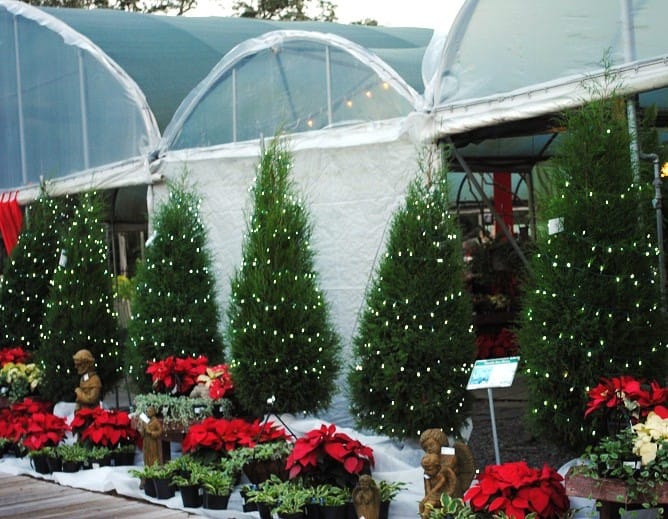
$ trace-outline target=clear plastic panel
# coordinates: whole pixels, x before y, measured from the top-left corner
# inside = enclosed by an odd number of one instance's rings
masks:
[[[301,40],[288,40],[279,45],[264,48],[240,60],[227,70],[201,99],[183,125],[171,148],[176,149],[203,147],[270,136],[281,130],[291,133],[307,132],[350,122],[387,119],[407,114],[413,109],[411,103],[379,78],[372,69],[344,50],[318,42]]]
[[[0,9],[0,32],[2,39],[0,46],[0,63],[2,63],[3,72],[0,77],[0,178],[4,186],[17,186],[22,183],[21,166],[20,131],[18,117],[18,98],[16,84],[15,53],[13,34],[13,18]]]

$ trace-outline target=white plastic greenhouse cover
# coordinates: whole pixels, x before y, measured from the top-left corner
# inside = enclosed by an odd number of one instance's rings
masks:
[[[595,96],[591,89],[591,80],[600,78],[607,72],[614,73],[618,85],[617,94],[635,93],[663,87],[668,84],[668,54],[665,42],[664,20],[668,19],[668,3],[664,0],[531,0],[506,0],[499,2],[484,0],[467,0],[460,10],[446,39],[435,36],[423,59],[423,77],[426,83],[424,96],[427,105],[435,107],[436,124],[441,134],[453,134],[510,121],[517,121],[579,105]]]
[[[13,0],[0,0],[0,59],[4,72],[0,77],[0,132],[7,137],[0,140],[1,189],[31,186],[36,190],[41,180],[58,179],[58,186],[52,194],[82,189],[82,183],[105,188],[151,182],[146,168],[138,166],[145,163],[148,151],[156,148],[159,138],[157,125],[143,94],[133,80],[112,60],[89,40],[63,23],[41,10]],[[88,175],[73,175],[85,171]]]
[[[207,147],[232,142],[244,141],[274,134],[281,129],[297,133],[364,121],[389,119],[405,116],[412,111],[425,109],[422,97],[387,64],[372,52],[344,38],[331,34],[293,30],[271,31],[259,37],[247,40],[233,48],[191,92],[178,108],[163,137],[160,150]]]

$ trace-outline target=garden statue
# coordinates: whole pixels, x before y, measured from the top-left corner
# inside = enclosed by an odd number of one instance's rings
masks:
[[[140,431],[143,437],[143,450],[144,466],[150,466],[157,464],[163,465],[162,439],[163,433],[163,427],[162,420],[158,417],[154,406],[149,406],[146,411],[146,415],[142,415],[142,424]]]
[[[100,405],[102,384],[100,378],[94,371],[95,360],[91,352],[85,349],[76,352],[73,357],[74,365],[80,377],[79,387],[75,388],[75,395],[76,409],[85,408],[92,408]]]
[[[475,474],[475,465],[472,453],[467,445],[462,442],[454,442],[454,448],[450,447],[447,437],[441,429],[434,428],[424,431],[420,438],[420,443],[425,452],[421,465],[424,470],[424,478],[425,496],[419,504],[419,514],[425,518],[429,515],[428,503],[435,508],[441,507],[441,495],[445,493],[452,497],[460,498],[468,488],[472,481]]]
[[[364,474],[359,477],[357,486],[353,490],[352,497],[357,518],[362,519],[378,519],[380,511],[380,490],[370,475]]]

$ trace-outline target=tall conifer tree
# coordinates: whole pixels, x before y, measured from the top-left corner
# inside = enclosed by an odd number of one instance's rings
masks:
[[[409,186],[404,205],[394,214],[384,256],[379,265],[366,299],[366,305],[354,343],[354,365],[349,375],[352,414],[360,425],[395,438],[414,438],[427,428],[439,427],[450,433],[458,434],[470,411],[466,387],[475,356],[475,339],[472,328],[472,305],[470,296],[464,287],[463,251],[455,216],[449,212],[447,173],[445,168],[433,169],[428,160],[422,159],[419,173]]]
[[[229,311],[229,341],[233,358],[232,366],[237,396],[243,408],[258,415],[265,411],[268,399],[275,397],[275,412],[315,412],[328,406],[335,388],[334,384],[339,365],[339,340],[330,323],[328,306],[318,285],[318,277],[314,269],[314,253],[310,245],[311,231],[307,211],[290,181],[291,155],[277,137],[262,154],[259,171],[253,189],[254,209],[243,245],[242,265],[233,277]]]
[[[111,389],[120,378],[121,354],[119,350],[117,321],[113,305],[113,279],[110,270],[107,235],[104,219],[106,205],[101,196],[95,193],[84,193],[79,196],[71,219],[61,242],[62,251],[47,301],[43,327],[37,356],[44,371],[40,392],[46,398],[52,401],[74,401],[74,389],[80,383],[71,357],[80,349],[90,350],[96,360],[96,370],[102,380],[104,392]]]
[[[220,333],[220,312],[216,297],[215,279],[213,273],[210,253],[207,248],[207,233],[200,214],[201,200],[194,189],[186,185],[186,180],[182,178],[168,185],[169,195],[167,200],[159,206],[155,216],[154,233],[147,245],[145,260],[138,265],[135,281],[136,292],[132,308],[133,315],[128,327],[129,341],[127,358],[130,372],[142,391],[150,390],[151,384],[150,377],[145,374],[148,361],[161,360],[169,356],[183,357],[205,355],[211,363],[222,362],[224,358],[223,343]]]
[[[531,276],[527,282],[518,337],[527,380],[531,422],[538,433],[578,451],[606,432],[597,418],[583,419],[588,389],[600,382],[600,378],[627,375],[664,381],[667,366],[666,319],[660,308],[660,284],[658,279],[651,178],[645,173],[638,180],[631,161],[629,132],[624,100],[609,96],[566,114],[563,123],[567,129],[554,162],[553,185],[540,206],[543,224],[552,219],[552,233],[545,224],[537,238],[536,249],[531,261]]]
[[[5,347],[20,346],[33,351],[37,349],[49,291],[60,252],[59,244],[63,227],[69,217],[64,210],[66,200],[51,198],[43,192],[32,204],[26,207],[26,214],[24,228],[4,270],[0,294],[0,346]]]

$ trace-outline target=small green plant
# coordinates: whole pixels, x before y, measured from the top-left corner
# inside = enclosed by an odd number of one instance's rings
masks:
[[[278,503],[274,510],[278,513],[295,513],[303,511],[310,497],[310,492],[299,483],[291,481],[282,486],[278,499]]]
[[[380,492],[380,496],[381,502],[389,502],[395,499],[395,498],[399,493],[403,489],[408,485],[404,482],[389,482],[381,479],[378,483],[378,487]]]
[[[282,489],[287,483],[282,481],[275,475],[271,475],[268,479],[258,485],[254,488],[249,488],[247,494],[247,502],[254,503],[263,503],[268,505],[271,507],[277,503],[282,491]]]
[[[202,475],[200,482],[202,486],[209,494],[223,496],[231,494],[235,484],[235,480],[232,475],[225,471],[219,470],[207,470]]]
[[[173,484],[179,487],[197,485],[202,485],[204,480],[210,469],[204,465],[192,460],[186,464],[179,462],[175,463],[169,462],[173,470],[172,474],[172,484]],[[182,459],[178,458],[175,461]]]
[[[171,479],[173,476],[173,467],[167,465],[153,464],[155,465],[145,466],[141,469],[132,469],[129,471],[132,476],[143,480],[150,479]]]
[[[60,445],[56,448],[58,455],[63,461],[68,462],[80,462],[82,463],[88,461],[89,457],[90,450],[78,444],[74,444],[70,445]]]
[[[329,484],[321,484],[314,487],[308,488],[309,498],[307,501],[325,506],[339,506],[345,504],[351,500],[351,490]]]
[[[441,497],[441,508],[434,508],[431,503],[427,503],[426,507],[429,512],[428,519],[476,519],[476,514],[471,508],[463,499],[452,497],[444,493]]]
[[[174,396],[162,393],[136,394],[134,402],[137,414],[146,413],[149,407],[154,407],[163,418],[165,428],[187,426],[194,422],[213,415],[214,408],[221,407],[223,416],[228,417],[232,415],[233,405],[229,399],[224,398],[216,400],[201,398],[193,398],[186,396]]]

